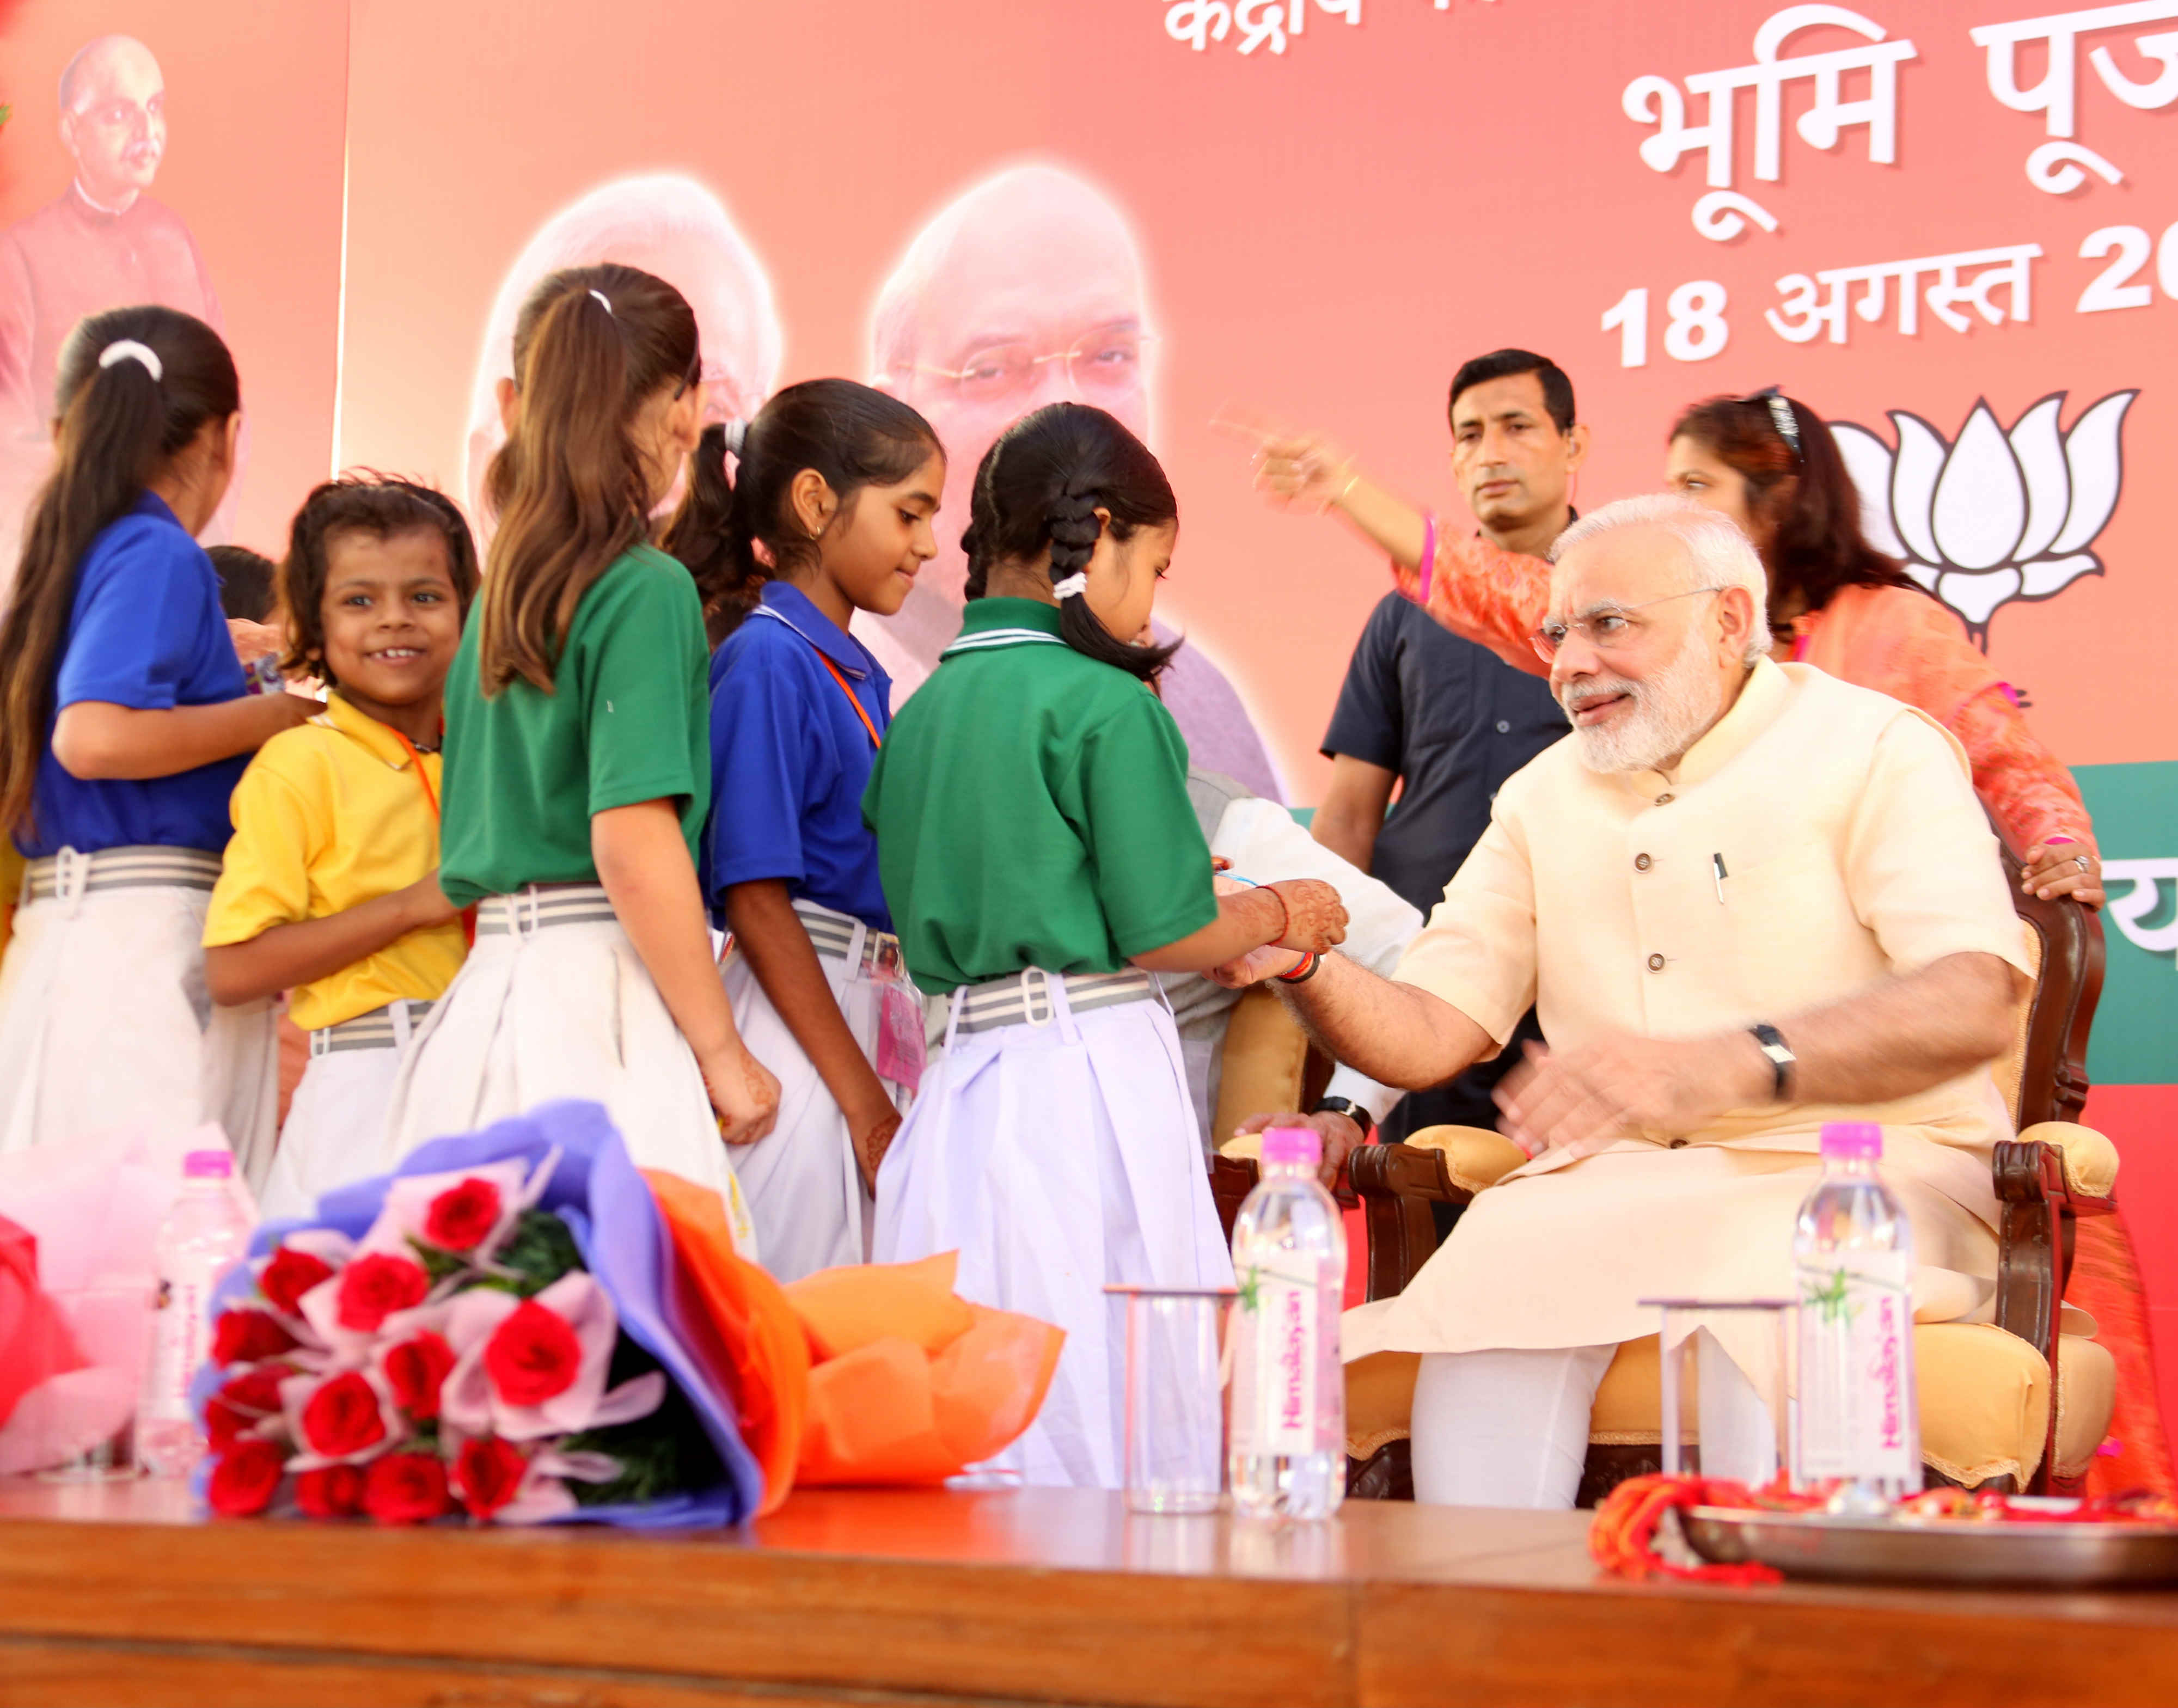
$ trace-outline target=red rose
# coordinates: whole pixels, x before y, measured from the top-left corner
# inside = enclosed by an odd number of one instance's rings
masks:
[[[477,1246],[495,1226],[502,1207],[500,1190],[488,1180],[471,1177],[435,1196],[427,1210],[423,1237],[430,1243],[448,1251],[468,1251]]]
[[[383,1524],[410,1524],[428,1521],[451,1510],[445,1467],[436,1457],[426,1452],[408,1451],[386,1454],[372,1462],[367,1470],[362,1499],[363,1508],[375,1521]]]
[[[280,1355],[297,1346],[298,1341],[269,1312],[254,1309],[234,1309],[222,1312],[215,1327],[212,1360],[222,1367],[242,1362],[254,1362]]]
[[[262,1513],[270,1503],[284,1473],[285,1454],[274,1442],[260,1438],[244,1438],[236,1441],[214,1464],[207,1485],[206,1497],[212,1511],[227,1516],[246,1516]]]
[[[511,1405],[537,1405],[572,1387],[579,1371],[583,1350],[577,1336],[564,1319],[534,1300],[523,1300],[501,1324],[487,1343],[483,1362],[500,1399]]]
[[[352,1261],[340,1278],[337,1297],[337,1319],[343,1328],[366,1333],[377,1332],[388,1315],[421,1305],[430,1291],[430,1278],[420,1266],[406,1258],[374,1252]]]
[[[425,1331],[387,1349],[384,1358],[384,1371],[396,1401],[411,1418],[423,1421],[440,1415],[441,1385],[457,1360],[448,1343],[440,1334]]]
[[[261,1416],[278,1413],[282,1408],[279,1383],[292,1372],[285,1365],[263,1365],[244,1370],[225,1382],[218,1391],[218,1398],[239,1410]]]
[[[514,1499],[528,1463],[524,1454],[512,1443],[495,1437],[473,1437],[464,1442],[457,1454],[451,1481],[472,1517],[486,1519]]]
[[[301,1426],[304,1439],[313,1452],[328,1457],[343,1459],[383,1442],[387,1433],[377,1393],[363,1374],[351,1371],[330,1378],[312,1393],[302,1410]]]
[[[356,1516],[363,1508],[366,1475],[361,1467],[351,1464],[337,1464],[299,1473],[295,1493],[299,1508],[309,1518],[322,1519]]]
[[[298,1314],[301,1296],[331,1277],[334,1272],[330,1265],[315,1256],[283,1245],[277,1249],[258,1278],[259,1291],[277,1310],[290,1315]]]
[[[206,1403],[204,1421],[210,1450],[215,1453],[223,1453],[259,1421],[253,1416],[237,1410],[216,1396]]]

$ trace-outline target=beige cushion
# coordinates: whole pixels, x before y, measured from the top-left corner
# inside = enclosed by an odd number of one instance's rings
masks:
[[[1220,1057],[1219,1090],[1211,1132],[1229,1135],[1242,1120],[1256,1113],[1297,1111],[1300,1107],[1308,1043],[1305,1034],[1273,993],[1259,987],[1245,993],[1232,1011]]]
[[[2062,1155],[2067,1184],[2073,1191],[2089,1196],[2110,1196],[2114,1191],[2121,1161],[2115,1147],[2105,1136],[2095,1130],[2071,1123],[2041,1122],[2028,1129],[2018,1136],[2022,1140],[2047,1143],[2058,1148]]]
[[[1995,1475],[2011,1475],[2023,1486],[2038,1467],[2048,1417],[2048,1364],[2027,1342],[1989,1324],[1937,1323],[1916,1326],[1915,1352],[1924,1460],[1946,1475],[1971,1487]],[[2082,1475],[2108,1431],[2115,1399],[2115,1366],[2106,1347],[2069,1334],[2062,1339],[2056,1471],[2066,1477]],[[1348,1364],[1348,1453],[1360,1461],[1409,1432],[1419,1355],[1382,1352]],[[1656,1336],[1622,1344],[1598,1391],[1591,1423],[1591,1442],[1606,1445],[1653,1445],[1659,1440],[1660,1372]],[[1691,1418],[1699,1394],[1691,1380],[1683,1399]]]
[[[1524,1152],[1502,1134],[1479,1128],[1455,1125],[1439,1125],[1420,1130],[1404,1141],[1414,1148],[1437,1151],[1443,1155],[1448,1176],[1453,1185],[1473,1193],[1488,1188],[1528,1159]]]

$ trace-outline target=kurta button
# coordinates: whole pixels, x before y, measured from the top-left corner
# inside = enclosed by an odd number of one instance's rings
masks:
[[[1644,851],[1635,856],[1634,863],[1636,870],[1644,872],[1650,868],[1653,862],[1650,856]]]
[[[1510,732],[1511,725],[1508,720],[1501,720],[1497,721],[1496,727],[1497,732],[1502,734]]]
[[[1688,1141],[1683,1137],[1676,1137],[1669,1141],[1668,1147],[1674,1150],[1685,1147]]]
[[[1647,965],[1650,971],[1656,972],[1662,971],[1666,965],[1666,958],[1660,953],[1653,953],[1648,957]]]
[[[1658,806],[1669,803],[1675,798],[1672,792],[1665,792],[1657,797],[1655,804]]]

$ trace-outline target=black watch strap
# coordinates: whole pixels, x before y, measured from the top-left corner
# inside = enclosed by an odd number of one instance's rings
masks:
[[[1356,1124],[1365,1138],[1372,1132],[1375,1125],[1374,1118],[1367,1109],[1351,1099],[1338,1096],[1327,1096],[1318,1101],[1312,1114],[1333,1113],[1343,1115]]]
[[[1773,1101],[1778,1103],[1789,1102],[1797,1058],[1777,1029],[1768,1023],[1757,1023],[1749,1028],[1763,1054],[1770,1060],[1773,1073]]]

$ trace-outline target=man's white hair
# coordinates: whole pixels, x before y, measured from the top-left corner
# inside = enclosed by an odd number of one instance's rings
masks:
[[[871,377],[873,384],[906,374],[919,359],[919,315],[933,288],[943,278],[953,245],[963,227],[1008,193],[1024,186],[1039,191],[1048,200],[1072,195],[1093,200],[1109,210],[1114,223],[1125,233],[1139,271],[1139,250],[1130,226],[1114,198],[1078,174],[1052,165],[1030,162],[1004,168],[965,190],[921,229],[874,298],[870,320]]]
[[[1639,525],[1656,527],[1670,534],[1684,546],[1687,589],[1737,587],[1748,591],[1753,605],[1753,624],[1743,662],[1750,666],[1771,650],[1772,641],[1767,621],[1767,575],[1759,555],[1743,531],[1728,517],[1677,494],[1659,493],[1621,499],[1580,518],[1558,537],[1551,549],[1550,560],[1556,564],[1572,549],[1621,528]]]
[[[708,243],[725,256],[748,282],[745,311],[724,328],[703,323],[705,374],[728,380],[737,414],[751,416],[775,386],[783,358],[783,333],[768,274],[717,195],[701,182],[683,174],[654,174],[618,179],[597,187],[557,211],[539,227],[501,280],[485,329],[473,389],[468,431],[497,437],[499,419],[495,384],[512,376],[512,335],[522,306],[537,284],[555,271],[616,259],[618,254],[689,236]],[[464,468],[464,490],[472,490],[479,471]],[[700,320],[709,305],[698,304]]]

